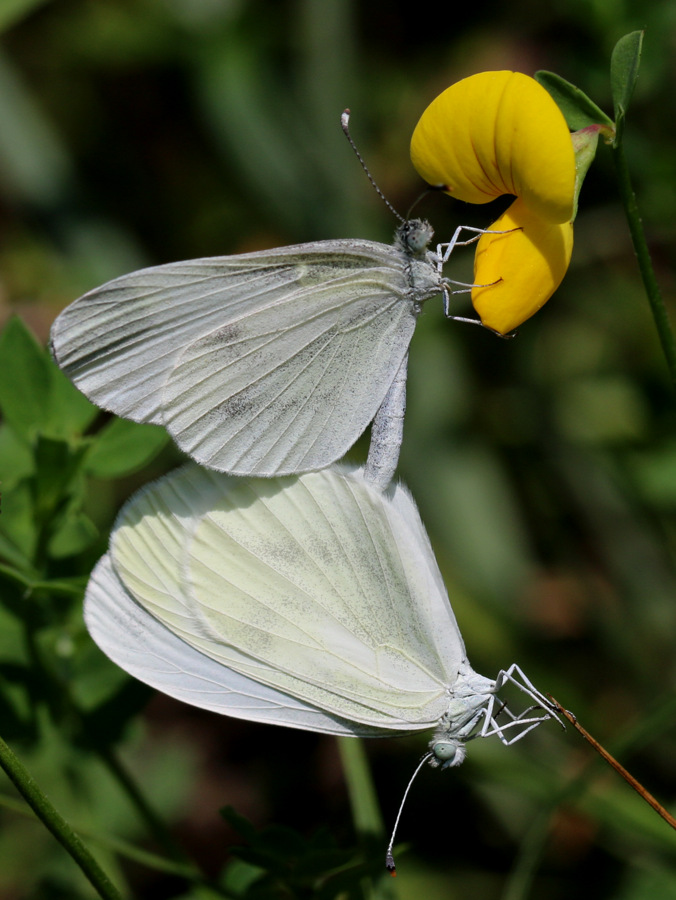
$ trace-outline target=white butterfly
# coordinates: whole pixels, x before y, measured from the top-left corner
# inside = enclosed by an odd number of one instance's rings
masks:
[[[391,446],[383,452],[394,455],[380,481],[384,486],[395,469],[401,435],[407,351],[421,306],[429,298],[443,292],[447,316],[451,282],[443,277],[442,267],[456,244],[471,243],[480,234],[459,242],[462,227],[434,253],[427,249],[434,233],[428,223],[414,220],[402,223],[392,246],[363,240],[330,240],[240,255],[173,263],[145,269],[118,278],[76,300],[59,315],[52,328],[51,345],[56,362],[90,400],[122,417],[165,426],[181,449],[203,465],[235,474],[269,476],[321,469],[343,456],[377,414],[391,388],[397,399],[385,403],[384,417],[396,421],[393,432],[388,421],[377,430]]]
[[[495,734],[508,745],[551,716],[551,706],[514,665],[493,680],[473,672],[427,536],[411,495],[400,485],[381,493],[365,481],[360,470],[339,466],[301,476],[275,479],[236,479],[189,464],[136,494],[122,510],[113,531],[109,551],[95,568],[85,595],[85,620],[91,636],[113,661],[142,681],[187,703],[236,717],[339,735],[383,736],[436,729],[430,745],[434,764],[459,765],[465,757],[465,743],[473,737]],[[535,705],[514,716],[495,695],[508,679],[526,693]]]

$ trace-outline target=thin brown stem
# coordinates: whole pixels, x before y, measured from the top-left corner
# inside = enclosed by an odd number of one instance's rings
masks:
[[[637,779],[633,776],[579,723],[575,715],[561,706],[552,695],[547,694],[556,711],[566,718],[569,722],[600,755],[667,823],[676,831],[676,820],[656,799]]]

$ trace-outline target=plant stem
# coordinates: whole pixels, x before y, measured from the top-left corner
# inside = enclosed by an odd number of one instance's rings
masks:
[[[339,737],[338,744],[347,785],[355,830],[361,838],[384,840],[385,834],[383,821],[368,762],[362,742],[359,738]]]
[[[650,305],[662,348],[674,387],[676,387],[676,344],[660,289],[657,282],[644,232],[635,194],[633,190],[623,143],[620,139],[614,147],[614,158],[618,185],[642,279]]]
[[[44,794],[28,771],[7,744],[0,737],[0,764],[19,792],[45,826],[63,846],[80,868],[85,876],[103,900],[121,900],[120,894],[77,835]]]
[[[525,835],[511,873],[506,883],[501,900],[528,900],[538,867],[550,837],[552,819],[557,809],[564,804],[571,804],[584,793],[602,761],[601,757],[592,757],[581,772],[556,790],[543,805]],[[676,698],[669,695],[649,712],[643,720],[610,745],[614,755],[627,755],[647,739],[654,739],[667,729],[671,728],[676,710]]]
[[[47,694],[47,700],[53,715],[55,709],[62,714],[67,713],[90,750],[98,756],[121,787],[159,845],[171,856],[175,856],[184,862],[189,861],[173,840],[169,831],[159,816],[155,813],[130,775],[110,747],[98,735],[92,725],[90,718],[84,714],[71,694],[70,685],[47,666],[35,638],[36,629],[31,621],[27,621],[25,634],[28,648],[35,666],[40,674],[40,679]]]
[[[348,737],[338,737],[337,741],[349,796],[354,826],[364,852],[369,856],[382,854],[382,876],[372,880],[365,880],[362,886],[364,895],[372,900],[396,900],[397,895],[393,881],[385,867],[385,854],[386,840],[383,820],[368,761],[362,740],[358,738]]]
[[[87,719],[71,699],[71,709],[78,715],[82,729],[88,740],[91,748],[101,759],[135,808],[157,843],[162,847],[169,857],[181,866],[183,876],[194,883],[199,896],[203,896],[202,890],[211,890],[210,896],[216,895],[225,897],[230,896],[221,886],[204,875],[202,871],[186,852],[173,838],[169,829],[147,800],[134,779],[112,749],[104,743],[99,741],[97,735],[90,729]]]
[[[91,748],[100,758],[122,789],[145,823],[156,842],[171,857],[194,868],[194,864],[183,850],[174,840],[168,828],[147,801],[134,780],[112,749],[100,743],[88,733]],[[84,723],[85,734],[87,727]]]

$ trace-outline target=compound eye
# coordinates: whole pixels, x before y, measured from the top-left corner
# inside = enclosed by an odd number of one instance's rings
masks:
[[[431,749],[436,759],[443,763],[448,763],[454,760],[459,746],[455,743],[450,741],[436,741]]]

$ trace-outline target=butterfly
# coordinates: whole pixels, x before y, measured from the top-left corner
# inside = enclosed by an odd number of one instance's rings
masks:
[[[238,255],[178,262],[147,268],[115,279],[75,300],[56,318],[51,331],[51,351],[58,365],[90,400],[107,410],[134,421],[164,425],[181,449],[202,465],[232,474],[271,476],[321,469],[343,456],[382,408],[379,447],[394,457],[381,481],[384,486],[395,469],[401,437],[408,349],[423,302],[441,292],[448,317],[450,281],[443,276],[443,266],[455,245],[474,242],[480,229],[467,241],[458,240],[465,226],[458,227],[450,242],[429,250],[433,229],[423,220],[406,220],[399,227],[392,245],[363,240],[327,240]]]
[[[430,745],[430,762],[447,768],[463,762],[467,740],[495,734],[505,743],[513,743],[542,721],[554,717],[547,701],[514,665],[492,680],[473,671],[428,538],[411,494],[400,484],[380,492],[365,480],[361,469],[337,464],[319,472],[273,479],[232,477],[190,464],[141,490],[122,508],[111,535],[109,550],[94,569],[85,594],[85,622],[92,637],[108,657],[138,679],[179,700],[234,717],[332,734],[373,737],[435,730]],[[529,697],[533,705],[518,714],[510,713],[496,693],[509,680]]]

